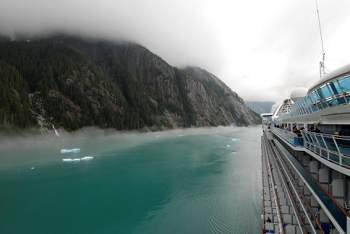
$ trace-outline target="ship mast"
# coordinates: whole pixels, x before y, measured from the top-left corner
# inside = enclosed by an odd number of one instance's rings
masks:
[[[322,54],[322,61],[320,63],[320,68],[319,66],[320,74],[320,78],[321,78],[326,75],[325,60],[325,56],[323,42],[321,27],[320,19],[319,14],[318,5],[317,0],[315,0],[316,4],[317,12],[319,27],[320,36],[321,40]]]

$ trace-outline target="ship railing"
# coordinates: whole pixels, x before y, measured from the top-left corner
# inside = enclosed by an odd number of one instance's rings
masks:
[[[346,136],[336,136],[329,134],[311,132],[307,132],[301,131],[302,136],[298,137],[297,135],[290,131],[278,128],[272,127],[271,129],[273,133],[283,139],[290,144],[296,147],[304,147],[334,163],[338,164],[341,166],[346,167],[350,169],[350,137]]]
[[[323,186],[300,164],[295,157],[288,153],[284,153],[289,159],[290,161],[298,171],[308,184],[321,200],[323,204],[327,207],[328,211],[329,211],[338,223],[345,232],[347,231],[346,220],[349,215],[346,211],[332,196],[329,192],[325,190]]]
[[[277,135],[282,138],[290,144],[294,146],[301,147],[299,146],[304,146],[304,141],[303,137],[299,137],[294,133],[287,130],[282,129],[274,127],[271,128],[271,129],[273,133]]]
[[[345,167],[350,168],[350,137],[342,136],[335,136],[328,134],[317,133],[311,132],[302,132],[302,136],[304,140],[304,147],[317,154],[327,159],[328,160]]]

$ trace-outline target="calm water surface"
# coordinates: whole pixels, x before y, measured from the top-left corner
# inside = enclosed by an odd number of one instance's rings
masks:
[[[261,127],[255,128],[220,128],[138,134],[112,134],[96,137],[87,132],[79,136],[63,136],[64,140],[58,137],[34,141],[14,140],[0,143],[0,233],[222,233],[261,233],[261,159],[260,145]],[[85,156],[92,156],[93,160],[76,162],[62,162],[66,158],[81,158]],[[81,148],[79,153],[61,154],[60,149]]]

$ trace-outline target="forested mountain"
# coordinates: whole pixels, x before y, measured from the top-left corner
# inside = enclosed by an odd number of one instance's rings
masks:
[[[98,126],[102,128],[114,128],[120,130],[157,130],[190,127],[229,125],[245,126],[260,123],[260,117],[245,106],[242,99],[215,76],[204,70],[196,68],[179,69],[171,66],[159,57],[140,45],[129,43],[115,43],[104,41],[88,40],[65,36],[57,36],[48,38],[22,41],[10,41],[4,39],[0,41],[0,131],[11,132],[18,132],[25,128],[44,129],[52,129],[53,125],[57,128],[63,128],[69,131],[78,129],[87,126]]]

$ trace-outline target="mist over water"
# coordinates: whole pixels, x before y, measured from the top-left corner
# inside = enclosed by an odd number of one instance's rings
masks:
[[[256,233],[261,232],[261,159],[260,145],[261,127],[255,128],[219,128],[161,132],[138,134],[134,133],[90,132],[86,131],[76,135],[60,134],[64,139],[57,137],[33,140],[15,139],[0,143],[0,225],[0,233]],[[87,161],[63,162],[66,158],[82,158],[90,155],[93,159]],[[60,149],[80,148],[80,152],[61,154]]]

